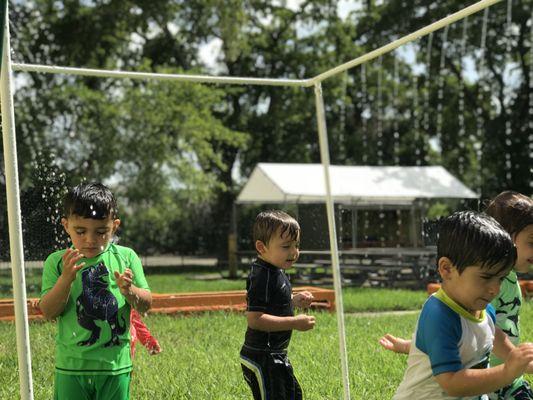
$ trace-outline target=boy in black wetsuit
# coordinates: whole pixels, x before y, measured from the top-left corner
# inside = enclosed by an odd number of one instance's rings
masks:
[[[315,317],[302,314],[294,316],[293,306],[300,307],[309,307],[313,297],[308,291],[292,295],[291,283],[283,270],[288,269],[295,263],[299,255],[300,228],[298,222],[289,215],[281,211],[274,210],[260,213],[256,218],[253,229],[254,241],[258,257],[252,264],[247,281],[247,316],[248,328],[246,332],[245,341],[240,353],[242,370],[246,381],[250,387],[255,400],[302,400],[302,392],[299,384],[293,373],[293,369],[287,356],[287,350],[293,329],[304,331],[312,329],[315,324]]]

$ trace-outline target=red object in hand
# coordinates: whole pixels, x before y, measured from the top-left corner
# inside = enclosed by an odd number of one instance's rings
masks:
[[[132,309],[130,316],[130,350],[131,358],[133,359],[135,352],[135,345],[136,341],[140,341],[142,345],[146,347],[150,354],[153,355],[157,354],[161,352],[160,346],[158,342],[151,334],[149,330],[142,320],[140,314],[136,310]]]

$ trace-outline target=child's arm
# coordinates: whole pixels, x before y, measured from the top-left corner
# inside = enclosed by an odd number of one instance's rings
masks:
[[[135,309],[141,313],[148,311],[151,307],[152,299],[151,292],[148,290],[136,287],[133,283],[133,272],[127,267],[125,271],[122,275],[116,271],[114,273],[115,278],[120,291],[131,305]]]
[[[492,392],[511,383],[525,372],[529,363],[533,361],[533,344],[528,343],[524,343],[510,351],[507,356],[504,364],[492,368],[482,369],[463,369],[456,372],[447,372],[434,376],[441,387],[446,391],[449,396],[474,396]]]
[[[411,340],[396,337],[390,334],[386,334],[379,340],[379,344],[386,349],[394,352],[398,353],[409,354],[411,345]]]
[[[293,330],[306,331],[312,329],[315,324],[315,317],[302,314],[295,316],[280,317],[260,312],[248,311],[247,316],[248,326],[253,329],[267,332],[271,332]]]
[[[509,339],[508,337],[499,327],[495,327],[495,333],[492,352],[501,360],[506,360],[510,352],[516,348]]]
[[[41,299],[39,306],[45,318],[50,319],[54,319],[62,313],[65,307],[69,297],[72,282],[75,280],[77,272],[84,266],[84,263],[76,264],[83,256],[78,249],[67,249],[62,257],[63,265],[62,272],[54,285]]]

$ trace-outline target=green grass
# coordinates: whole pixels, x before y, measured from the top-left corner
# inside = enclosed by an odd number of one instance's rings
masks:
[[[26,292],[28,297],[38,297],[40,293],[41,279],[41,275],[37,273],[32,273],[30,274],[26,274],[25,280],[27,289]],[[10,272],[6,271],[2,271],[0,274],[0,298],[13,298],[12,279]]]
[[[218,279],[196,279],[202,276],[211,276],[213,275],[185,273],[186,274],[166,274],[148,275],[147,279],[153,293],[172,293],[187,292],[210,291],[233,290],[243,289],[245,286],[245,281],[241,279],[240,280]],[[40,273],[32,273],[26,275],[27,297],[39,297],[40,293],[41,277]],[[4,272],[0,277],[0,298],[12,298],[13,296],[11,275]]]
[[[420,290],[415,291],[403,289],[367,288],[343,288],[343,299],[344,309],[345,313],[354,312],[381,311],[388,310],[416,310],[420,309],[427,298],[427,292]]]
[[[138,347],[133,378],[133,399],[251,399],[250,393],[241,374],[238,355],[246,326],[244,314],[211,313],[193,317],[148,316],[146,321],[153,333],[160,341],[163,351],[160,355],[150,357],[142,347]],[[405,357],[391,355],[379,349],[377,343],[379,336],[387,330],[406,334],[415,324],[415,315],[406,317],[361,317],[347,316],[346,325],[353,398],[377,399],[390,398],[401,376]],[[316,330],[294,333],[289,353],[298,378],[305,392],[305,399],[337,399],[342,391],[335,315],[318,312]],[[53,366],[53,336],[56,326],[52,323],[32,323],[30,329],[35,400],[52,398]],[[15,347],[15,326],[11,323],[0,323],[0,398],[18,398],[18,382]]]
[[[160,341],[163,351],[160,355],[150,357],[142,347],[138,346],[133,377],[133,399],[147,400],[162,399],[251,399],[250,393],[241,375],[238,354],[247,324],[242,313],[207,313],[198,316],[180,317],[150,315],[145,320],[152,332]],[[403,315],[384,315],[372,316],[346,315],[345,322],[352,398],[369,400],[391,398],[403,375],[406,357],[382,350],[377,342],[383,333],[391,332],[400,336],[409,337],[414,329],[417,314]],[[317,324],[313,331],[294,333],[289,352],[297,376],[303,388],[306,399],[339,399],[343,393],[340,372],[337,325],[335,315],[323,312],[316,312]],[[35,399],[48,399],[52,397],[54,339],[56,327],[54,323],[30,323],[30,330],[34,389]],[[0,323],[0,399],[19,399],[15,328],[14,323]],[[523,342],[533,340],[533,307],[527,302],[521,312]]]
[[[198,279],[199,277],[206,276],[213,276],[213,274],[169,274],[147,275],[147,279],[151,289],[155,293],[171,293],[190,292],[213,291],[236,290],[241,290],[245,288],[245,281],[241,279],[234,280],[230,279]]]
[[[343,296],[345,312],[357,312],[391,310],[413,310],[420,309],[427,296],[426,292],[400,289],[384,289],[354,288],[348,287],[343,289]],[[238,290],[244,290],[246,285],[244,279],[235,280],[225,279],[198,279],[199,276],[212,276],[213,274],[207,275],[186,273],[188,274],[168,274],[148,275],[147,279],[153,293],[173,293],[207,291]],[[39,297],[40,275],[31,274],[26,277],[27,291],[27,297]],[[11,277],[7,275],[0,275],[0,298],[13,298]]]

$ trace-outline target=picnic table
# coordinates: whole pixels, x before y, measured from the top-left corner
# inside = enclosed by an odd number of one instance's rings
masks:
[[[339,263],[343,285],[359,286],[363,285],[385,287],[424,287],[428,282],[433,280],[436,251],[436,247],[408,248],[388,247],[390,248],[362,248],[343,250],[339,251]],[[303,250],[297,263],[288,272],[295,283],[315,285],[332,285],[331,256],[329,251],[321,250]],[[242,260],[246,259],[248,264],[255,256],[255,252],[240,252],[238,257]]]

